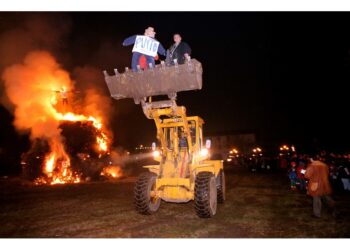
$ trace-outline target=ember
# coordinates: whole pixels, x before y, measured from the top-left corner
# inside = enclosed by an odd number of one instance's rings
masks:
[[[122,174],[122,169],[120,167],[116,166],[107,166],[109,167],[105,167],[101,173],[102,176],[110,177],[116,179],[122,177],[123,173]]]

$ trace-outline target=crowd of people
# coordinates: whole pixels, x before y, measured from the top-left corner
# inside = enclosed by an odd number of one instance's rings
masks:
[[[333,199],[331,194],[350,193],[350,154],[342,154],[328,153],[324,150],[316,154],[300,154],[287,152],[280,153],[278,157],[271,157],[260,155],[250,156],[245,163],[254,172],[280,171],[288,176],[290,183],[290,189],[293,191],[297,191],[305,193],[313,198],[313,215],[316,219],[321,217],[321,211],[322,203],[326,203],[332,212],[333,217],[338,217],[338,213]]]
[[[306,168],[315,160],[321,161],[327,165],[327,175],[332,188],[335,193],[350,193],[350,154],[344,154],[328,153],[324,150],[316,154],[281,153],[277,156],[258,155],[246,157],[242,157],[236,164],[247,166],[252,172],[267,172],[280,171],[286,173],[290,182],[290,186],[291,190],[296,191],[306,192],[308,180],[305,176]]]
[[[338,193],[343,192],[350,192],[350,154],[342,154],[328,153],[325,151],[321,151],[320,153],[313,156],[306,154],[294,154],[289,158],[281,159],[280,162],[281,162],[280,166],[288,171],[288,175],[290,182],[290,186],[292,190],[307,191],[307,185],[308,180],[305,175],[308,165],[317,160],[324,163],[327,167],[327,171],[328,179],[334,192]]]

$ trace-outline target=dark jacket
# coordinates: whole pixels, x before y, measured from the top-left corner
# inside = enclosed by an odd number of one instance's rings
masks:
[[[297,179],[297,175],[296,171],[291,170],[288,175],[290,180],[296,180]]]
[[[177,59],[178,64],[184,64],[186,59],[184,55],[186,54],[186,53],[190,55],[191,54],[191,50],[190,46],[186,43],[184,42],[180,42],[177,47],[174,43],[168,50],[169,54],[169,62],[170,60],[171,64],[174,64],[174,59]]]
[[[350,169],[347,165],[343,164],[344,165],[340,165],[338,169],[339,174],[339,178],[349,179],[350,177]]]

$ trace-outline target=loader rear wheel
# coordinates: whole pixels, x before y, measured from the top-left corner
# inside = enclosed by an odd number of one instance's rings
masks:
[[[226,196],[225,179],[225,175],[223,170],[222,169],[219,173],[217,183],[217,199],[218,203],[224,203],[225,199],[226,201]]]
[[[149,215],[154,213],[158,210],[160,206],[161,200],[159,197],[152,197],[151,195],[151,191],[155,191],[155,187],[157,175],[153,173],[149,172],[145,172],[147,173],[142,173],[139,177],[135,185],[134,190],[134,198],[135,206],[137,211],[142,214]]]
[[[201,172],[196,176],[195,183],[195,195],[194,199],[195,205],[195,209],[198,216],[202,218],[209,218],[216,214],[217,206],[217,190],[215,176],[210,172]]]

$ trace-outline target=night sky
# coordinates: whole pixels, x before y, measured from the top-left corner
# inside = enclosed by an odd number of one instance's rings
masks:
[[[349,150],[349,97],[348,86],[350,82],[350,30],[350,13],[302,12],[277,12],[273,13],[261,12],[137,12],[78,12],[74,13],[0,13],[0,36],[12,29],[22,26],[24,22],[32,17],[47,19],[58,28],[61,22],[68,26],[63,35],[58,37],[57,41],[36,43],[36,48],[46,49],[52,52],[63,67],[71,73],[77,67],[90,66],[113,73],[113,67],[123,71],[125,66],[131,66],[131,47],[121,47],[122,40],[130,35],[143,33],[146,27],[153,26],[157,32],[156,37],[167,49],[172,43],[172,34],[178,32],[191,47],[193,52],[192,57],[198,59],[203,65],[203,89],[199,91],[182,92],[178,94],[178,104],[186,106],[189,115],[198,115],[205,119],[205,131],[210,134],[255,132],[260,145],[270,145],[284,143],[293,143],[301,148],[314,145],[341,150]],[[144,116],[141,107],[134,104],[132,100],[113,100],[113,112],[110,116],[116,144],[127,148],[142,143],[151,143],[155,137],[155,127],[152,120],[147,120]],[[0,106],[1,145],[3,149],[12,145],[24,145],[25,140],[16,134],[11,124],[12,116],[4,107]],[[10,63],[21,61],[21,56],[0,64],[1,71]],[[101,73],[100,89],[109,94]],[[25,54],[26,50],[19,48],[20,53]],[[55,33],[55,27],[50,32]]]

